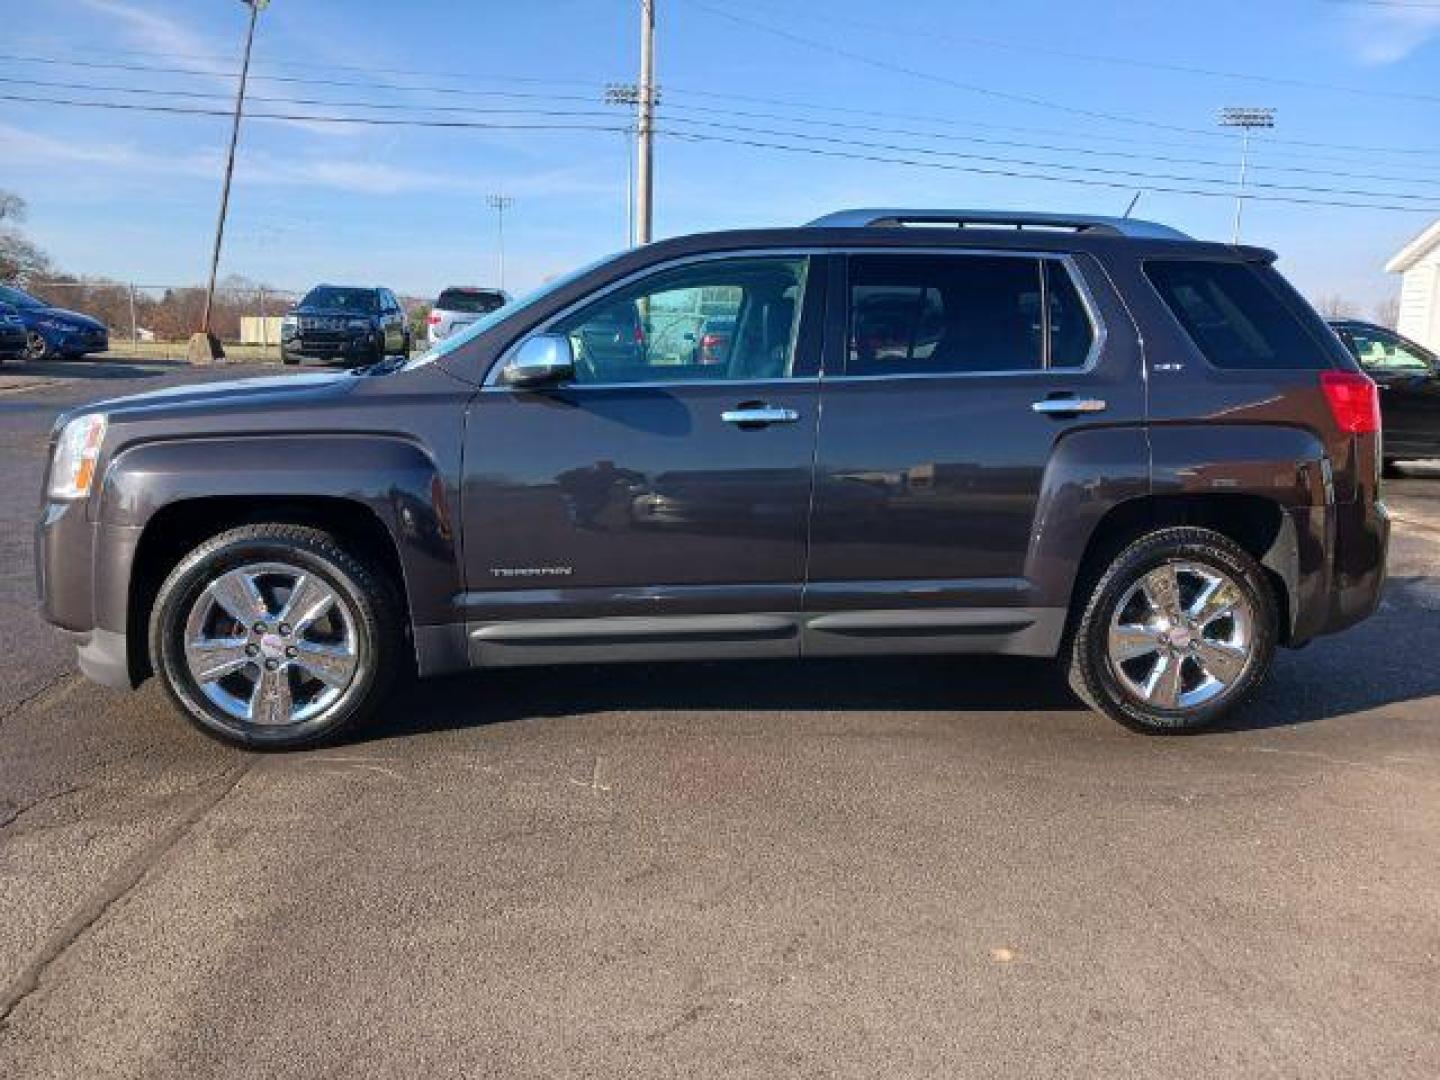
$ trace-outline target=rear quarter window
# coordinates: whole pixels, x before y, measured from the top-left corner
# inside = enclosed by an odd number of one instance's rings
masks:
[[[1330,355],[1291,309],[1282,293],[1263,278],[1266,271],[1245,263],[1190,260],[1147,261],[1143,271],[1178,322],[1208,362],[1217,368],[1249,370],[1272,369],[1324,369],[1332,367]]]

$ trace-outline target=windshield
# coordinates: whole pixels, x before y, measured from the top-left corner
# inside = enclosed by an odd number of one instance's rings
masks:
[[[6,303],[19,308],[44,308],[50,305],[16,288],[5,286],[0,286],[0,302]]]
[[[336,309],[361,313],[370,313],[376,310],[376,295],[373,289],[355,289],[325,286],[312,289],[302,300],[301,306],[319,308]]]
[[[543,284],[531,292],[481,317],[459,331],[447,337],[412,362],[411,367],[430,362],[450,354],[503,321],[517,315],[567,286],[582,276],[617,257],[611,254]]]

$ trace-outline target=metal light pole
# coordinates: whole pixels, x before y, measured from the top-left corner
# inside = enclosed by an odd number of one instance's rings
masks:
[[[626,150],[626,247],[633,247],[635,243],[635,146],[634,141],[636,130],[633,125],[628,125],[621,132]],[[602,101],[608,105],[632,107],[639,101],[639,90],[635,84],[623,83],[607,83],[604,91]]]
[[[1239,244],[1250,139],[1254,129],[1274,129],[1276,109],[1269,107],[1225,107],[1219,113],[1219,123],[1222,127],[1242,129],[1242,149],[1236,191],[1236,202],[1231,244]]]
[[[250,13],[222,188],[222,192],[214,239],[210,269],[200,332],[191,338],[189,359],[193,362],[208,362],[225,358],[223,348],[212,330],[211,319],[218,267],[227,212],[237,145],[253,41],[259,12],[268,5],[269,0],[242,0],[250,9]]]
[[[637,240],[639,244],[649,243],[652,237],[653,207],[653,141],[655,0],[641,0],[641,56],[638,101],[637,136],[638,146],[638,182],[636,222]]]
[[[503,224],[505,211],[514,205],[513,197],[501,194],[491,194],[487,196],[487,205],[497,212],[498,261],[499,265],[499,286],[502,291],[505,287],[504,231]]]

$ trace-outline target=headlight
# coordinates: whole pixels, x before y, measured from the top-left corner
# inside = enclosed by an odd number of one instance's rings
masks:
[[[66,500],[83,498],[88,495],[95,477],[97,462],[106,431],[107,421],[103,414],[93,413],[79,416],[69,421],[60,434],[51,467],[48,494],[51,499]]]
[[[349,319],[346,324],[349,330],[358,330],[367,331],[371,329],[369,321],[364,319]]]

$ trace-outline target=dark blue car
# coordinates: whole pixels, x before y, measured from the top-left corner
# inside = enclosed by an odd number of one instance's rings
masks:
[[[12,305],[0,301],[0,361],[17,357],[23,352],[26,344],[26,332],[24,324],[17,309]]]
[[[0,285],[0,302],[16,309],[23,324],[25,333],[24,355],[30,360],[76,357],[108,350],[108,328],[103,323],[89,316],[54,306],[15,287]]]

